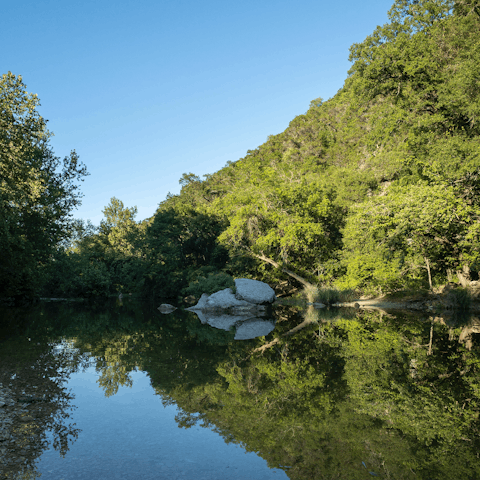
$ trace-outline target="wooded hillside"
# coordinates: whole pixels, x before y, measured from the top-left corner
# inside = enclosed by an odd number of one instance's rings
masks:
[[[180,181],[183,190],[161,202],[154,217],[141,223],[134,222],[135,209],[126,209],[117,198],[105,209],[106,219],[98,229],[77,221],[72,247],[58,249],[45,292],[78,295],[100,295],[124,290],[165,297],[191,293],[213,279],[226,282],[226,276],[249,276],[271,282],[333,284],[340,287],[383,292],[444,282],[448,279],[462,281],[477,277],[479,268],[480,202],[480,5],[478,0],[397,0],[389,13],[390,23],[378,28],[362,42],[350,48],[352,67],[342,89],[330,100],[314,99],[306,113],[295,118],[284,132],[270,136],[266,142],[212,175],[184,174]],[[111,216],[112,208],[117,210],[118,216]]]

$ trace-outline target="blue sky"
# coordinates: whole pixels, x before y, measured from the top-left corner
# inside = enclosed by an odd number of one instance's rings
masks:
[[[1,73],[11,72],[22,76],[29,92],[38,94],[41,101],[40,111],[54,135],[51,142],[56,155],[63,157],[74,148],[91,173],[82,184],[83,204],[73,215],[77,218],[91,219],[97,225],[103,217],[101,211],[114,195],[127,205],[138,207],[137,221],[151,216],[168,192],[179,193],[178,180],[185,171],[201,175],[214,172],[265,142],[268,136],[282,132],[294,117],[305,112],[313,98],[331,98],[342,86],[349,68],[348,49],[352,43],[361,41],[378,26],[387,22],[387,12],[394,0],[376,0],[332,2],[303,0],[292,1],[266,0],[235,2],[211,0],[198,1],[106,0],[61,1],[57,0],[27,1],[3,2],[0,19]]]

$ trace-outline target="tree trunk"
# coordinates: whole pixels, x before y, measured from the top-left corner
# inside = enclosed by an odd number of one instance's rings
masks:
[[[457,271],[457,276],[459,280],[461,285],[465,288],[469,286],[471,281],[470,274],[470,270],[468,265],[464,265],[462,268],[462,271]]]
[[[428,273],[428,277],[430,290],[434,289],[433,288],[431,274],[430,264],[428,259],[429,258],[425,257],[424,258],[426,264],[426,268]]]
[[[305,279],[294,272],[293,272],[285,267],[283,267],[272,259],[268,257],[266,257],[263,253],[260,255],[250,252],[253,256],[265,262],[270,264],[276,268],[280,269],[285,273],[295,279],[301,283],[305,286],[310,287],[314,287],[314,285],[309,282]]]
[[[434,324],[434,319],[435,318],[431,317],[431,324],[430,333],[429,346],[428,350],[427,355],[432,355],[433,351],[433,342]]]
[[[447,272],[447,280],[449,283],[453,283],[453,270],[451,269],[447,269],[446,274]]]

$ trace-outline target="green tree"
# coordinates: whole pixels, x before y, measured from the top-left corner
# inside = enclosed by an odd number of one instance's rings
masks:
[[[228,261],[228,256],[225,250],[217,240],[223,228],[223,222],[213,215],[198,212],[189,205],[180,204],[172,206],[172,202],[166,201],[158,210],[152,222],[147,228],[145,249],[148,272],[146,276],[146,283],[150,293],[158,296],[169,297],[175,297],[193,281],[209,272],[222,269]]]
[[[133,255],[135,248],[135,237],[138,230],[136,227],[135,217],[137,213],[137,207],[128,208],[124,206],[123,202],[115,197],[112,197],[109,204],[102,211],[105,217],[100,224],[100,232],[107,237],[109,246],[115,251],[125,255]]]
[[[390,290],[416,278],[427,280],[432,288],[432,277],[436,273],[445,278],[448,270],[461,270],[465,265],[469,266],[477,260],[478,242],[478,222],[480,218],[480,209],[465,202],[451,186],[418,184],[413,186],[391,188],[383,195],[374,197],[355,207],[348,219],[344,234],[344,260],[347,266],[347,284],[353,288],[371,285]]]
[[[40,103],[37,95],[27,93],[26,88],[21,76],[16,76],[9,72],[0,78],[0,248],[2,253],[0,260],[0,296],[20,298],[25,296],[31,297],[37,292],[41,282],[42,269],[49,261],[58,244],[68,237],[72,210],[79,205],[81,196],[78,183],[87,173],[85,166],[79,162],[77,154],[73,152],[62,160],[55,156],[49,143],[50,134],[46,127],[46,122],[36,110]]]
[[[480,127],[477,119],[480,113],[480,90],[478,81],[480,58],[479,38],[480,18],[476,13],[474,2],[456,2],[449,0],[397,0],[389,13],[390,23],[376,29],[363,43],[352,45],[350,59],[354,62],[345,86],[353,91],[352,108],[369,110],[369,127],[365,133],[365,144],[375,159],[374,164],[386,163],[395,167],[389,171],[391,176],[399,173],[431,178],[438,177],[458,178],[480,166]]]
[[[221,240],[246,254],[272,265],[303,284],[309,283],[305,277],[315,278],[317,274],[325,272],[325,265],[335,254],[340,247],[340,230],[343,220],[343,210],[335,202],[334,192],[322,189],[318,182],[303,182],[290,184],[279,181],[275,187],[267,184],[251,190],[246,199],[243,193],[242,204],[233,204],[230,219],[230,224],[220,237]],[[263,184],[262,180],[266,183],[266,179],[259,179]]]

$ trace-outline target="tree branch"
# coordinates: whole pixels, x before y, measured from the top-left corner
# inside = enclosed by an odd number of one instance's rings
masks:
[[[314,285],[309,282],[305,279],[294,272],[281,265],[270,258],[265,256],[263,253],[259,255],[249,251],[251,255],[265,262],[270,264],[276,268],[280,269],[283,272],[295,279],[299,282],[308,287],[314,287]]]

